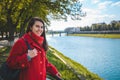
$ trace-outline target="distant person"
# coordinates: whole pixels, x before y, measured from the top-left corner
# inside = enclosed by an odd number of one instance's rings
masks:
[[[26,32],[23,36],[16,41],[12,48],[10,52],[10,54],[7,60],[7,63],[10,68],[17,69],[21,69],[20,75],[18,80],[46,80],[46,72],[50,73],[51,75],[56,76],[60,78],[60,75],[58,71],[55,66],[54,66],[50,63],[48,61],[46,57],[46,52],[48,49],[48,45],[46,40],[45,29],[45,25],[42,19],[41,19],[37,17],[34,17],[29,21],[28,26]],[[32,49],[30,50],[28,50],[28,46],[26,44],[25,40],[27,41]]]

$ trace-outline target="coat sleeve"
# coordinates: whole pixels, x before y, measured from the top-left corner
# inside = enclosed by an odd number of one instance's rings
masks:
[[[13,46],[10,52],[10,54],[7,60],[7,63],[10,68],[17,69],[22,69],[26,68],[30,66],[29,62],[27,58],[27,52],[26,54],[27,47],[25,47],[25,44],[23,40],[21,39],[19,39]]]
[[[58,71],[55,66],[48,61],[46,57],[46,68],[47,72],[54,76],[58,73]]]

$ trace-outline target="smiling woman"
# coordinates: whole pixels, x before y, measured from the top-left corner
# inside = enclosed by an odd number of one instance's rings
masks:
[[[28,25],[27,29],[26,34],[24,34],[21,38],[16,41],[11,50],[10,53],[9,58],[8,56],[7,62],[8,66],[13,69],[20,69],[21,71],[20,70],[19,80],[46,80],[46,71],[52,75],[55,76],[60,79],[60,75],[58,71],[54,65],[53,65],[49,62],[48,61],[46,56],[46,52],[48,48],[48,46],[45,33],[45,29],[43,20],[37,17],[33,17],[28,24]],[[29,47],[32,49],[28,49],[28,46],[26,44],[27,42],[30,46]],[[26,43],[25,42],[26,40]]]

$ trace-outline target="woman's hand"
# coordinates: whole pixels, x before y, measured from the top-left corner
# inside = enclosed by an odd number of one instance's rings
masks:
[[[62,74],[58,73],[56,74],[57,80],[62,80],[61,75]]]
[[[35,48],[32,50],[28,50],[28,54],[27,55],[32,58],[36,56],[37,56],[37,50]]]

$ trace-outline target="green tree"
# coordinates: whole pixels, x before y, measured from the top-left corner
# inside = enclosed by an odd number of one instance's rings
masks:
[[[110,25],[111,23],[112,30],[116,30],[115,24],[116,26],[117,22],[117,21],[113,20],[114,21],[111,21]]]
[[[0,13],[1,11],[0,15],[1,15],[6,19],[5,24],[7,27],[9,34],[9,38],[10,36],[9,40],[13,40],[14,38],[14,33],[16,30],[16,28],[20,30],[20,34],[22,32],[24,32],[26,24],[31,17],[36,16],[40,17],[45,21],[47,25],[50,24],[50,20],[53,18],[58,19],[66,19],[67,17],[67,15],[71,14],[72,11],[71,10],[72,5],[76,2],[78,1],[76,0],[1,0],[0,3]],[[78,10],[78,12],[81,12],[81,10]]]
[[[115,24],[115,30],[120,30],[120,21],[116,21],[118,22]]]

